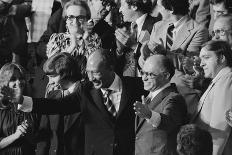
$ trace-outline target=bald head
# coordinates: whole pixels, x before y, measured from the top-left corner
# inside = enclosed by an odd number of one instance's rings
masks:
[[[89,79],[94,84],[95,88],[99,89],[100,88],[107,88],[113,82],[114,78],[113,62],[114,62],[110,53],[110,51],[101,49],[98,49],[90,55],[87,61],[86,71],[87,71]]]
[[[146,60],[143,68],[148,69],[153,72],[168,72],[170,74],[170,78],[174,75],[175,69],[174,65],[173,64],[170,59],[169,60],[166,56],[162,55],[154,55],[150,57]]]

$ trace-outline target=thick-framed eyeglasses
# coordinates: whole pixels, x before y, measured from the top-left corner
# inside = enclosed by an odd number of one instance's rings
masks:
[[[66,15],[66,20],[72,21],[73,22],[75,18],[77,20],[75,21],[82,23],[87,20],[86,16],[82,15],[76,16],[72,15],[68,15],[67,17]]]
[[[90,71],[86,71],[87,75],[90,76],[90,75],[96,77],[98,77],[102,75],[101,72]]]
[[[155,74],[150,72],[146,72],[141,70],[140,71],[141,76],[146,76],[148,78],[152,79],[156,78],[159,74]]]
[[[225,36],[227,34],[232,32],[232,30],[231,30],[217,29],[213,31],[212,30],[212,35],[215,36],[215,35],[220,36]]]

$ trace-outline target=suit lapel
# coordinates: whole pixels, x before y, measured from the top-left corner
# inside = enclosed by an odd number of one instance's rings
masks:
[[[168,87],[163,90],[152,99],[152,100],[148,105],[149,108],[153,110],[162,102],[164,98],[170,94],[170,92],[174,91],[175,89],[176,91],[175,86],[174,84],[170,84],[172,85]],[[137,132],[139,131],[146,120],[144,119],[139,119],[139,121],[136,131]]]
[[[175,38],[176,38],[173,43],[172,49],[174,50],[178,48],[180,48],[180,47],[191,34],[191,30],[194,28],[193,21],[194,20],[188,19],[187,21],[180,29]]]
[[[90,94],[92,97],[93,101],[97,107],[101,112],[101,116],[104,116],[102,117],[112,123],[112,119],[109,114],[109,113],[106,108],[103,102],[102,93],[100,89],[94,89],[94,88],[90,90]]]
[[[156,36],[160,36],[159,39],[162,40],[161,44],[163,44],[163,45],[166,49],[166,43],[167,31],[169,27],[172,22],[171,21],[167,21],[169,22],[165,22],[167,23],[163,25],[164,26],[159,28],[162,30],[154,30],[159,33],[158,34],[160,33],[161,34]]]
[[[121,114],[123,110],[124,110],[126,105],[127,105],[128,99],[130,98],[129,91],[128,89],[127,91],[126,84],[125,86],[123,79],[122,82],[122,91],[120,104],[118,114],[117,112],[117,117],[115,118],[118,118]]]

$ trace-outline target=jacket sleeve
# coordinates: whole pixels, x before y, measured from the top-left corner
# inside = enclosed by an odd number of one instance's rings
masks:
[[[231,76],[227,76],[219,83],[215,86],[215,90],[219,90],[218,91],[214,91],[212,95],[215,96],[211,101],[212,103],[212,109],[210,122],[209,126],[210,126],[209,130],[213,138],[213,154],[216,155],[221,155],[223,152],[225,146],[229,137],[231,131],[231,127],[227,124],[225,116],[226,110],[231,109],[232,107],[232,78]]]

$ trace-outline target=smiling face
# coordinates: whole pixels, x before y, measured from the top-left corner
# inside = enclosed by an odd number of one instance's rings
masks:
[[[23,76],[18,69],[14,69],[13,75],[11,77],[8,85],[9,87],[10,88],[14,90],[18,90],[23,91],[23,90],[25,86],[25,80]]]
[[[166,74],[162,68],[163,68],[162,63],[159,56],[152,56],[146,60],[141,72],[142,76],[142,78],[144,85],[144,89],[152,92],[160,88],[165,85],[165,84],[169,82],[169,80]]]
[[[75,33],[82,34],[84,33],[84,28],[87,20],[86,17],[87,13],[85,9],[81,6],[77,5],[72,5],[68,7],[66,11],[66,24],[68,31],[72,34],[77,34]]]
[[[109,66],[107,66],[105,61],[101,53],[97,52],[95,52],[89,56],[87,63],[86,69],[88,76],[89,80],[93,83],[93,86],[97,89],[104,88],[108,88],[112,83],[114,79],[114,73],[113,69]]]
[[[216,55],[214,51],[211,51],[207,50],[204,46],[204,49],[203,47],[200,53],[201,64],[200,64],[204,71],[204,76],[207,78],[212,78],[216,77],[216,76],[221,69],[221,65],[219,57]]]
[[[220,17],[215,21],[213,29],[214,31],[214,35],[213,40],[222,40],[228,42],[231,46],[232,48],[232,29],[231,22],[227,19],[223,17]]]
[[[135,12],[132,8],[132,6],[129,6],[127,2],[125,1],[127,0],[121,0],[121,6],[119,10],[122,14],[123,16],[123,21],[126,22],[134,22],[133,18],[135,13]]]

